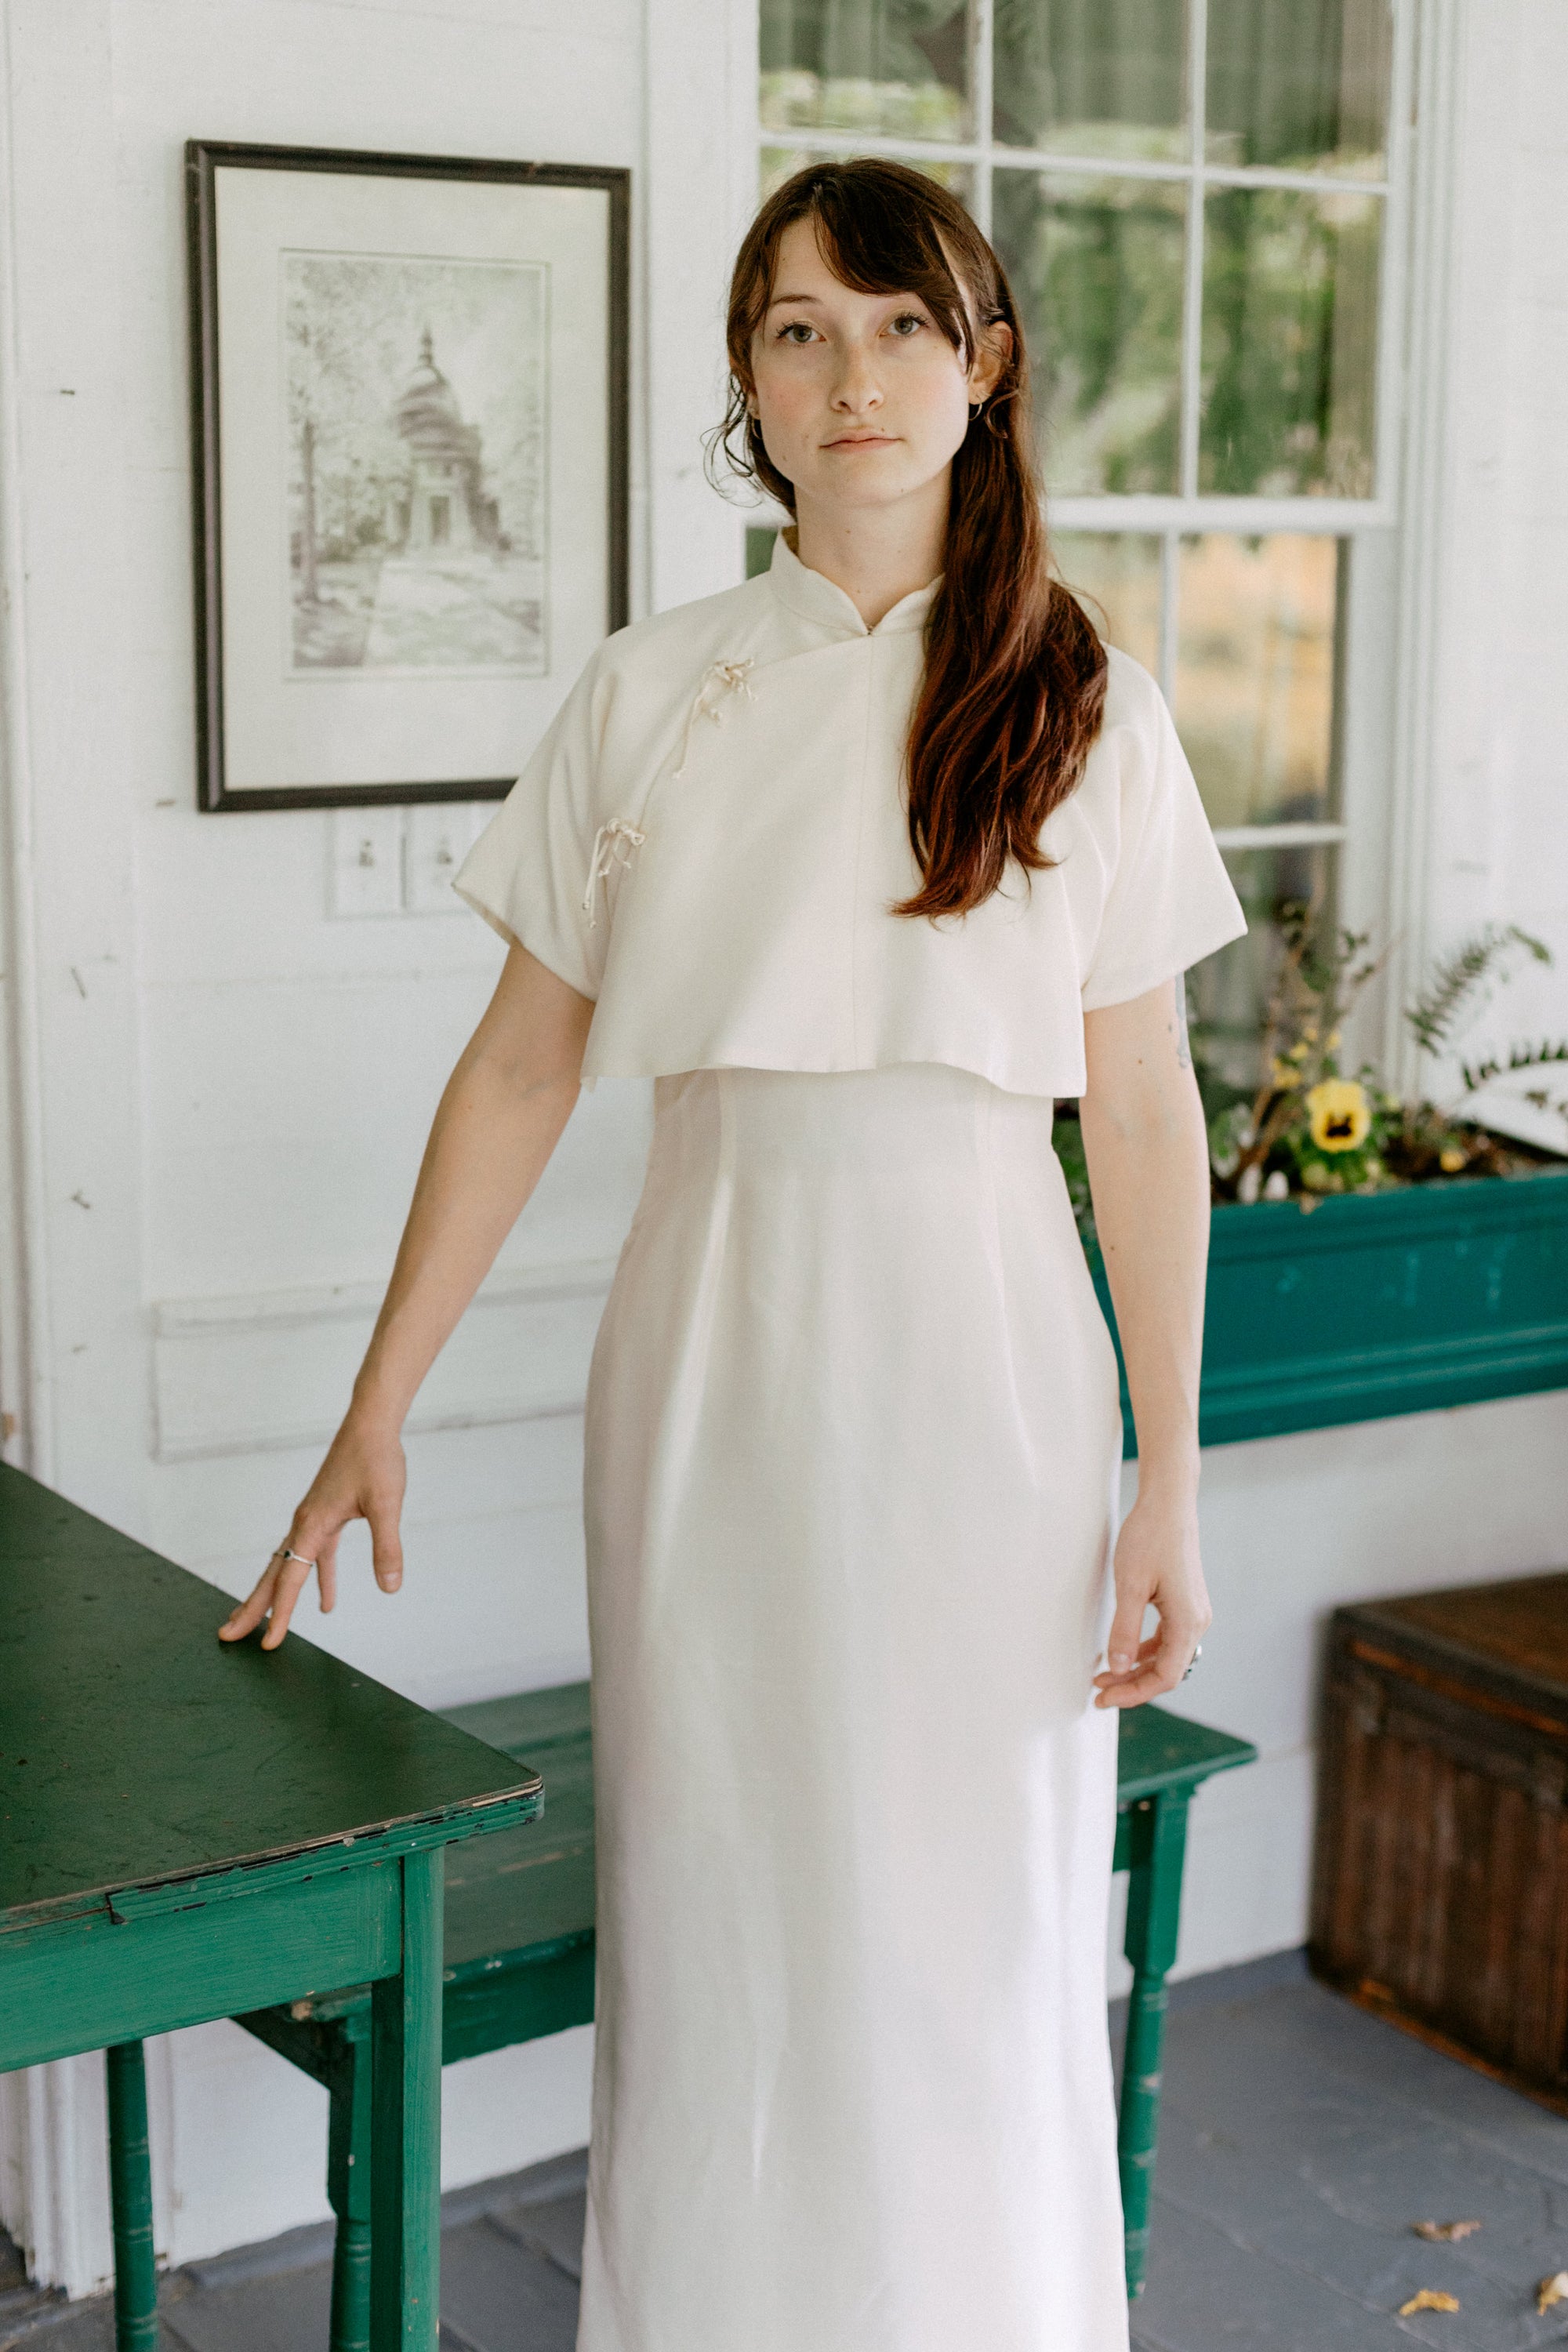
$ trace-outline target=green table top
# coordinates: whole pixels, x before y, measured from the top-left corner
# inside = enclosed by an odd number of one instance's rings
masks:
[[[231,1597],[106,1526],[14,1468],[0,1465],[0,1928],[43,1916],[64,1916],[116,1891],[284,1858],[367,1837],[383,1850],[426,1841],[417,1834],[506,1800],[538,1801],[539,1775],[292,1633],[276,1654],[216,1641]]]

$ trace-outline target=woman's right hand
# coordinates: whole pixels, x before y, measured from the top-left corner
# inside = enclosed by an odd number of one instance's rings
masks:
[[[283,1547],[272,1556],[255,1589],[219,1628],[219,1640],[233,1642],[246,1638],[266,1619],[261,1648],[270,1650],[279,1646],[313,1563],[318,1577],[321,1612],[331,1612],[336,1599],[336,1551],[342,1528],[358,1517],[369,1522],[375,1581],[384,1591],[396,1591],[403,1577],[400,1517],[406,1480],[405,1454],[396,1430],[357,1418],[352,1410],[336,1435],[310,1486],[296,1510]],[[283,1548],[300,1558],[284,1558]]]

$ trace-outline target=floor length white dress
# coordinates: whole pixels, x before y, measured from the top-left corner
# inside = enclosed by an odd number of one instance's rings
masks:
[[[1105,1625],[1120,1427],[1115,1366],[1051,1144],[1053,1097],[1083,1089],[1083,1010],[1140,995],[1243,928],[1158,690],[1121,656],[1085,781],[1047,828],[1053,866],[955,925],[909,924],[888,910],[915,883],[899,780],[930,589],[868,631],[851,603],[779,542],[772,575],[608,640],[458,880],[477,908],[595,1003],[584,1074],[656,1079],[651,1161],[600,1331],[589,1391],[585,1496],[599,1858],[597,2044],[579,2352],[1124,2352],[1127,2336],[1104,1973],[1118,1718],[1090,1703]]]
[[[919,1066],[830,1075],[723,1070],[660,1080],[649,1177],[602,1327],[590,1394],[588,1517],[595,1748],[599,1769],[601,2051],[581,2344],[589,2352],[1031,2352],[1121,2346],[1126,2327],[1103,1968],[1114,1799],[1116,1717],[1084,1704],[1098,1648],[1120,1435],[1116,1368],[1051,1144],[1051,1106],[948,1067]]]

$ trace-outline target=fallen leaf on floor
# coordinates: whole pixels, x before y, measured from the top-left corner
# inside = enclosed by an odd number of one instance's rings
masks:
[[[1542,2314],[1568,2296],[1568,2270],[1560,2272],[1543,2279],[1539,2284],[1536,2292],[1536,2306],[1538,2314]]]
[[[1411,2225],[1415,2234],[1428,2242],[1451,2242],[1460,2241],[1482,2228],[1480,2220],[1466,2219],[1444,2222],[1423,2221]]]
[[[1399,2307],[1398,2315],[1405,2316],[1422,2311],[1458,2312],[1461,2307],[1458,2298],[1446,2292],[1422,2288]]]

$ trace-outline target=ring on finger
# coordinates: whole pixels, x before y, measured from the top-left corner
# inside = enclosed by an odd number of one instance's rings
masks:
[[[288,1546],[277,1548],[270,1557],[303,1565],[308,1569],[316,1569],[319,1564],[317,1560],[299,1554]]]
[[[1198,1643],[1194,1647],[1192,1657],[1184,1670],[1181,1679],[1184,1680],[1190,1676],[1197,1661],[1202,1654],[1202,1643]]]

